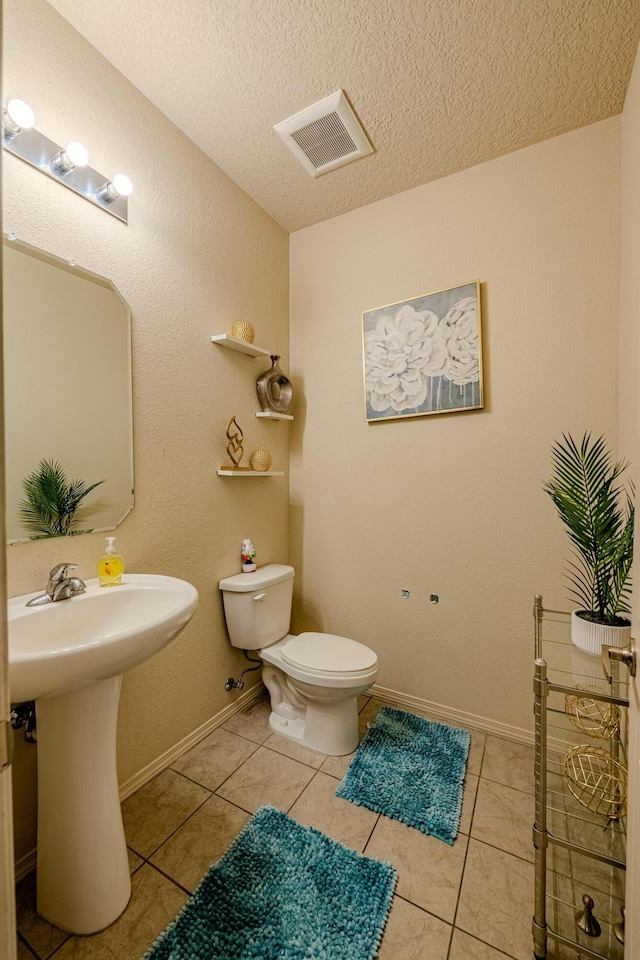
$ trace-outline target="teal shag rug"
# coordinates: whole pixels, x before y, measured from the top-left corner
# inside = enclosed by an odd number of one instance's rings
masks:
[[[382,707],[360,744],[347,772],[336,792],[337,796],[399,821],[451,844],[455,841],[459,828],[465,774],[471,735],[466,731],[421,718],[403,711]]]
[[[253,816],[220,860],[211,868],[183,909],[150,949],[142,960],[321,960],[374,960],[389,910],[397,875],[394,867],[350,850],[311,827],[304,827],[271,806],[263,806]]]

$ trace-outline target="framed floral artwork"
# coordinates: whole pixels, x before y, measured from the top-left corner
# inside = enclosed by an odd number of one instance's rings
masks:
[[[480,291],[479,280],[452,288],[369,310],[363,313],[363,351],[366,415],[368,422],[479,409],[483,408],[482,353],[481,344]]]

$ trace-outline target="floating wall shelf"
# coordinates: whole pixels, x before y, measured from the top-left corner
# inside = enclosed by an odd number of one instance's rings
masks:
[[[264,411],[260,412],[256,412],[255,416],[259,418],[275,419],[292,421],[294,418],[292,415],[279,413],[270,411]]]
[[[253,357],[271,357],[272,351],[258,347],[251,343],[231,336],[227,334],[211,336],[211,341],[219,345]]]
[[[233,477],[255,477],[278,476],[284,476],[284,471],[263,471],[241,470],[240,471],[221,469],[217,471],[218,476]]]

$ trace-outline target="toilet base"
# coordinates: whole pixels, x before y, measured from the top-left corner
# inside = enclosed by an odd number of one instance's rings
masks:
[[[271,730],[281,736],[304,745],[318,752],[334,756],[346,755],[354,752],[359,743],[357,697],[339,703],[325,704],[308,704],[304,716],[289,718],[282,717],[272,711],[269,720]]]
[[[345,696],[346,690],[331,690],[319,687],[314,689],[310,684],[293,680],[273,665],[266,665],[263,669],[263,681],[269,692],[272,710],[269,722],[272,731],[287,739],[304,745],[318,752],[334,756],[342,756],[355,752],[359,741],[357,695],[362,692],[362,688],[348,691],[349,695]],[[316,693],[319,699],[313,698]]]

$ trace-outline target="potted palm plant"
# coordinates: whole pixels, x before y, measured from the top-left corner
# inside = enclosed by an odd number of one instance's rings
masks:
[[[63,467],[57,461],[42,459],[37,468],[22,481],[26,496],[20,503],[20,515],[25,526],[34,531],[33,540],[61,536],[70,536],[93,531],[88,529],[80,530],[72,529],[76,512],[84,498],[93,490],[105,481],[101,480],[90,485],[81,480],[69,480]]]
[[[629,599],[631,584],[630,574],[633,556],[634,492],[633,483],[626,486],[618,480],[629,464],[623,461],[614,462],[603,437],[592,441],[590,433],[585,433],[579,446],[570,434],[563,434],[563,440],[552,447],[553,476],[544,486],[545,491],[550,495],[567,530],[574,549],[574,562],[569,563],[568,578],[571,587],[570,595],[579,602],[581,608],[572,612],[572,640],[582,651],[600,655],[602,644],[624,646],[630,638]]]

